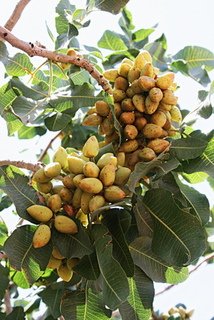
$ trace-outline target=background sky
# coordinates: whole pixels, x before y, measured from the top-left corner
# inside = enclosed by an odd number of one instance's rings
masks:
[[[171,0],[130,0],[127,6],[133,16],[133,22],[137,29],[154,27],[158,23],[157,31],[151,36],[151,40],[159,36],[164,33],[168,42],[168,53],[174,54],[187,45],[195,45],[207,48],[213,52],[214,48],[213,16],[214,8],[214,0],[181,0],[176,2]],[[214,269],[212,265],[202,267],[191,275],[188,280],[165,293],[155,299],[155,308],[162,311],[166,311],[178,302],[183,303],[189,308],[195,310],[192,320],[210,320],[214,314],[213,300],[212,296],[214,285]],[[46,46],[50,50],[54,49],[53,45],[46,31],[46,21],[54,34],[54,19],[56,0],[32,0],[25,9],[20,20],[13,31],[16,36],[26,41],[32,42],[39,41]],[[36,154],[40,154],[42,149],[46,146],[49,140],[43,138],[31,140],[18,140],[12,137],[8,137],[5,122],[0,119],[0,160],[6,159],[36,162]],[[80,31],[80,43],[92,46],[96,46],[97,41],[101,38],[103,31],[107,29],[120,32],[118,25],[119,16],[97,11],[90,15],[91,22],[90,26]],[[191,79],[176,74],[176,80],[180,87],[178,94],[181,108],[192,110],[197,106],[197,94],[198,90],[203,88]],[[18,0],[0,0],[0,26],[4,24],[12,12]],[[201,120],[197,125],[204,132],[208,132],[213,126],[213,118],[205,121]],[[213,203],[213,195],[211,195],[206,183],[196,185],[196,187],[199,191],[207,194],[210,203]],[[70,2],[80,8],[84,8],[85,2],[80,0],[75,1]],[[0,64],[0,87],[3,83],[3,70]],[[8,46],[11,52],[17,52],[15,50]],[[50,133],[49,138],[55,135],[57,133]],[[156,288],[157,292],[160,288],[158,284]],[[3,217],[7,222],[7,216]],[[33,62],[38,58],[33,58]]]

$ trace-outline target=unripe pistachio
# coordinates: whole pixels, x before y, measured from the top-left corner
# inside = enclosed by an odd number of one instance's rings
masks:
[[[160,110],[157,110],[156,112],[152,114],[151,118],[151,122],[154,124],[159,125],[157,126],[163,127],[165,124],[167,120],[167,118],[164,112]]]
[[[153,114],[157,109],[159,105],[159,103],[158,102],[154,102],[149,98],[151,97],[147,96],[145,102],[145,113],[148,114]]]
[[[115,79],[114,88],[119,89],[125,91],[126,91],[129,86],[128,80],[125,77],[119,76]]]
[[[175,73],[170,72],[168,73],[167,73],[161,76],[158,76],[157,80],[156,81],[156,86],[163,90],[165,90],[169,88],[172,84],[174,80],[175,75],[173,74]]]
[[[59,194],[54,194],[50,196],[47,201],[47,205],[53,212],[57,212],[61,209],[62,205],[62,200]]]
[[[101,170],[99,176],[99,178],[103,185],[105,187],[109,186],[113,184],[115,179],[115,175],[116,167],[112,164],[106,164]]]
[[[95,178],[85,178],[81,180],[79,184],[79,187],[82,191],[90,193],[96,193],[94,194],[101,192],[103,188],[103,184],[102,183],[99,179]]]
[[[62,278],[63,281],[68,282],[70,281],[73,275],[73,271],[66,265],[68,264],[64,264],[62,263],[57,269],[58,276],[61,278]]]
[[[129,125],[129,124],[125,126],[124,130],[124,134],[125,138],[132,140],[136,138],[138,134],[138,130],[137,129],[134,125]]]
[[[32,243],[34,248],[40,248],[45,246],[46,245],[47,245],[51,238],[51,230],[49,226],[44,224],[42,224],[38,226],[33,236]]]
[[[117,166],[117,159],[114,155],[113,153],[106,153],[102,155],[97,162],[97,166],[101,169],[106,165],[111,163],[112,164],[116,166]]]
[[[45,183],[50,181],[51,179],[51,178],[45,175],[45,173],[44,168],[41,168],[37,170],[33,175],[32,180],[34,180],[36,182],[41,183]]]
[[[56,258],[53,256],[51,256],[47,266],[47,268],[56,269],[60,266],[61,262],[61,260]]]
[[[163,129],[159,126],[151,123],[147,124],[146,125],[143,129],[143,133],[146,138],[150,139],[159,138],[162,134]]]
[[[102,122],[102,117],[96,113],[92,113],[94,114],[87,115],[84,119],[82,123],[85,126],[97,126],[101,124]]]
[[[178,107],[176,106],[172,106],[171,111],[170,109],[171,119],[172,121],[180,123],[182,120],[182,115]]]
[[[65,187],[64,187],[60,190],[59,195],[61,197],[62,201],[67,203],[71,203],[73,196],[73,194],[70,189],[69,189]]]
[[[72,234],[76,234],[78,231],[77,225],[76,224],[73,220],[66,216],[62,215],[57,215],[54,220],[54,226],[58,232],[69,234],[68,233]]]
[[[89,213],[89,203],[93,196],[93,194],[87,192],[83,192],[81,198],[81,209],[85,215],[86,214]]]
[[[70,172],[76,174],[83,173],[83,170],[84,164],[87,162],[82,159],[75,156],[68,155],[68,164]]]
[[[110,70],[106,70],[103,72],[103,76],[108,80],[111,82],[115,82],[115,81],[118,76],[118,71],[115,69],[108,69]]]
[[[139,153],[139,155],[138,155],[140,159],[147,162],[152,160],[156,158],[156,154],[155,153],[152,149],[148,147],[144,147]]]
[[[100,100],[98,100],[95,104],[96,111],[98,115],[105,117],[109,114],[110,110],[110,108],[107,102]]]
[[[36,183],[39,192],[47,194],[48,193],[52,190],[53,185],[51,181],[44,183],[39,183],[37,181],[37,185]]]
[[[129,177],[131,173],[131,169],[130,169],[126,167],[119,167],[116,172],[115,177],[115,179],[114,184],[120,186],[121,186],[125,185],[128,180]]]
[[[60,259],[61,260],[65,258],[60,252],[58,248],[57,247],[53,247],[52,254],[52,256],[56,258],[56,259]]]
[[[52,218],[53,214],[52,210],[49,208],[45,206],[41,205],[31,205],[26,209],[27,211],[30,215],[32,217],[36,220],[42,222],[46,222],[50,220]]]
[[[140,94],[135,94],[132,98],[133,103],[136,109],[140,112],[145,112],[145,97]]]
[[[138,85],[140,88],[140,89],[144,91],[148,91],[154,87],[155,87],[155,80],[153,78],[146,76],[140,76],[138,80]]]
[[[81,199],[82,193],[83,191],[78,187],[74,192],[72,200],[72,204],[75,209],[76,209],[80,208],[81,204]]]
[[[61,146],[59,146],[57,150],[55,152],[53,156],[53,162],[57,162],[61,165],[62,169],[66,169],[68,166],[67,159],[67,155],[68,155],[65,149]]]
[[[82,149],[83,155],[88,158],[96,157],[99,152],[99,144],[97,139],[96,136],[92,135],[94,136],[89,137],[85,143]]]
[[[93,212],[98,209],[104,206],[106,201],[105,202],[105,198],[101,195],[95,195],[94,197],[90,199],[89,204],[89,208],[90,212]]]
[[[60,175],[61,170],[61,166],[59,162],[52,162],[48,164],[44,167],[44,171],[45,175],[51,178],[53,178],[59,175]]]
[[[123,124],[133,124],[135,120],[135,116],[134,112],[125,112],[121,113],[121,114],[119,118],[119,122]]]
[[[156,102],[160,102],[163,97],[163,93],[161,89],[156,87],[154,87],[150,89],[149,92],[149,96],[151,100],[151,101]]]
[[[113,185],[111,186],[110,186],[106,188],[105,188],[104,192],[104,196],[107,201],[112,202],[117,202],[125,198],[126,194],[125,193],[120,187]]]
[[[119,149],[120,153],[121,151],[127,153],[132,152],[136,150],[137,150],[138,146],[138,141],[135,139],[131,140],[129,140],[122,143]]]

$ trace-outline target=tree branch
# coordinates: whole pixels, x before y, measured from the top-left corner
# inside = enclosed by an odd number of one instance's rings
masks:
[[[5,309],[7,315],[11,313],[13,309],[11,304],[10,293],[8,288],[5,293],[4,299]]]
[[[26,42],[20,39],[15,36],[7,29],[1,26],[0,27],[0,37],[12,45],[12,46],[21,50],[28,54],[31,57],[37,56],[41,57],[46,58],[54,62],[68,63],[73,64],[82,68],[88,71],[91,76],[97,81],[100,86],[102,86],[103,90],[109,93],[112,93],[112,88],[108,81],[104,77],[88,60],[78,55],[74,57],[63,54],[59,54],[59,53],[48,50],[42,46],[30,42]]]
[[[42,161],[46,154],[48,150],[54,141],[62,134],[61,131],[55,135],[49,142],[48,144],[43,151],[39,157],[38,161],[41,162],[42,162]]]
[[[213,253],[209,255],[197,265],[189,272],[189,275],[194,272],[199,268],[205,263],[207,263],[211,260],[214,259],[214,253]],[[155,294],[155,296],[156,296],[160,295],[169,290],[175,286],[175,284],[173,284],[166,287],[166,288]]]
[[[4,26],[7,30],[12,31],[12,30],[20,18],[22,13],[24,9],[30,1],[31,0],[20,0],[17,4],[13,12],[8,20]]]
[[[4,160],[0,160],[0,167],[2,166],[6,166],[10,165],[17,166],[15,167],[26,169],[34,172],[38,170],[40,167],[41,169],[41,164],[39,163],[35,164],[29,163],[27,163],[23,161],[18,161]]]

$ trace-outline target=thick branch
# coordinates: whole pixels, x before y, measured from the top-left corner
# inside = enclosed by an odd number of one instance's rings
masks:
[[[38,56],[46,58],[54,62],[68,63],[73,64],[82,68],[88,71],[91,75],[98,83],[102,87],[104,91],[111,93],[112,88],[108,81],[102,75],[88,60],[81,57],[80,56],[74,57],[63,54],[60,54],[46,49],[30,42],[29,43],[15,37],[10,31],[5,28],[0,26],[0,36],[14,47],[18,48],[26,53],[31,57]]]
[[[12,30],[20,18],[22,13],[24,9],[30,1],[31,0],[20,0],[17,4],[13,12],[10,17],[6,23],[4,27],[10,31],[12,31]]]
[[[2,160],[0,162],[0,167],[2,166],[6,166],[11,165],[16,166],[16,167],[29,170],[33,172],[37,171],[40,167],[41,169],[41,164],[37,163],[37,164],[28,163],[21,161]]]

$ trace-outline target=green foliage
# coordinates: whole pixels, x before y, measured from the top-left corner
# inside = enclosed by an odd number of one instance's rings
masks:
[[[206,255],[211,249],[207,236],[214,234],[213,219],[208,198],[195,189],[195,184],[207,181],[213,190],[214,168],[214,143],[213,132],[207,133],[194,129],[195,118],[190,125],[187,121],[189,113],[180,106],[182,112],[185,116],[180,127],[174,123],[178,135],[167,138],[171,146],[151,161],[140,161],[134,166],[127,182],[121,187],[129,195],[120,202],[107,204],[92,214],[83,214],[83,218],[88,218],[89,224],[85,225],[79,216],[71,210],[68,203],[64,203],[60,213],[68,216],[76,223],[78,231],[76,234],[57,232],[53,221],[58,212],[54,212],[53,219],[47,222],[51,229],[51,238],[47,245],[36,249],[32,243],[34,232],[40,223],[29,215],[26,209],[31,205],[43,203],[51,194],[38,192],[38,188],[31,180],[32,176],[12,165],[0,166],[0,212],[4,210],[11,211],[11,204],[15,206],[17,216],[21,218],[22,225],[18,225],[10,234],[4,221],[0,220],[0,248],[7,257],[0,260],[0,300],[2,305],[6,290],[12,285],[14,290],[31,289],[35,298],[30,304],[25,298],[13,305],[13,311],[8,315],[0,312],[0,319],[24,319],[27,315],[31,318],[42,302],[46,307],[43,318],[49,320],[58,319],[61,315],[67,320],[113,319],[113,311],[117,310],[123,320],[148,320],[152,315],[154,294],[154,282],[178,284],[186,280],[189,275],[189,266],[197,263],[199,258]],[[102,143],[102,136],[97,126],[83,126],[82,123],[88,111],[100,100],[107,102],[113,112],[114,100],[111,94],[104,92],[89,72],[84,68],[73,65],[64,68],[61,62],[44,61],[38,68],[27,54],[21,53],[10,56],[6,42],[0,42],[0,61],[3,65],[6,76],[5,83],[0,89],[0,114],[7,124],[8,134],[24,140],[54,132],[60,136],[62,146],[70,153],[80,151],[87,139],[93,135]],[[213,115],[213,104],[214,82],[211,82],[211,72],[214,67],[214,54],[207,49],[196,46],[187,46],[171,56],[167,52],[167,40],[164,34],[156,38],[157,26],[146,28],[136,29],[130,11],[126,8],[127,0],[115,1],[100,1],[88,0],[85,8],[78,8],[68,0],[60,0],[56,8],[55,26],[56,38],[47,25],[47,31],[54,44],[55,52],[66,53],[69,48],[73,48],[85,58],[93,66],[102,73],[107,69],[117,68],[125,57],[133,61],[142,50],[146,50],[151,54],[154,66],[162,72],[179,72],[184,76],[188,76],[204,88],[198,92],[199,105],[195,107],[195,116],[207,120]],[[118,21],[121,31],[105,30],[95,47],[85,46],[79,43],[79,31],[90,24],[90,14],[93,10],[104,11],[118,16]],[[67,281],[59,276],[58,268],[48,267],[54,248],[61,253],[60,265],[68,265],[69,261],[76,261],[72,267],[73,277]],[[113,142],[100,148],[99,154],[92,161],[96,162],[104,153],[111,152],[117,154],[118,148]],[[113,113],[114,126],[119,136],[119,145],[123,140],[120,123]],[[65,165],[60,176],[54,182],[60,183],[69,170]],[[155,39],[151,43],[150,34]],[[49,158],[49,149],[45,154]],[[209,83],[209,90],[205,88]]]

